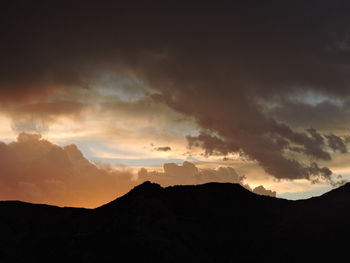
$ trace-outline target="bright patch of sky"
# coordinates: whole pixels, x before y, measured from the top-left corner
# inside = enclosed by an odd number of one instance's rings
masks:
[[[290,98],[290,100],[300,102],[314,106],[326,101],[327,101],[335,105],[340,106],[344,103],[344,101],[338,98],[334,98],[327,96],[327,95],[308,90],[309,91],[304,91],[293,94]]]
[[[15,132],[12,130],[11,125],[11,121],[8,117],[1,115],[0,116],[0,124],[1,122],[0,129],[0,138],[2,142],[8,143],[14,140],[15,140],[16,136]]]
[[[301,192],[293,192],[277,193],[277,197],[291,200],[306,199],[317,196],[319,196],[333,189],[332,187],[328,186],[321,186],[323,187],[318,187],[314,189],[308,190]]]

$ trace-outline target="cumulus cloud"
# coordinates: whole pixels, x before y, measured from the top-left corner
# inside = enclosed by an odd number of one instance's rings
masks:
[[[266,189],[261,185],[259,186],[254,188],[252,191],[257,194],[262,195],[270,196],[274,197],[276,196],[276,192],[271,190]]]
[[[40,134],[32,134],[20,133],[16,141],[8,144],[0,143],[0,167],[1,171],[0,182],[0,200],[20,200],[39,203],[44,203],[68,206],[80,206],[93,207],[100,205],[113,199],[118,195],[126,193],[134,183],[131,181],[132,175],[129,171],[118,171],[105,167],[99,167],[85,159],[83,155],[75,145],[70,145],[61,147],[41,138]]]
[[[271,111],[274,105],[284,106],[292,96],[309,93],[320,94],[327,99],[350,100],[349,49],[344,48],[349,30],[348,2],[340,1],[304,1],[296,6],[295,1],[220,1],[215,4],[203,2],[199,5],[196,1],[167,4],[155,1],[154,5],[92,1],[61,2],[55,6],[41,1],[19,5],[9,2],[2,6],[2,16],[6,22],[1,25],[3,37],[0,50],[1,59],[0,66],[0,102],[4,105],[36,101],[50,101],[61,93],[68,93],[73,89],[91,89],[87,80],[106,72],[129,75],[142,81],[152,92],[152,98],[193,119],[203,131],[199,136],[189,136],[189,144],[201,146],[207,155],[218,154],[241,153],[254,160],[270,174],[278,179],[316,179],[333,180],[329,168],[316,165],[317,160],[332,160],[329,149],[341,152],[346,152],[340,137],[326,138],[317,130],[309,130],[310,124],[297,130],[280,114],[278,120]],[[318,115],[321,123],[328,116]],[[25,121],[14,127],[27,125]],[[297,106],[289,105],[295,112]],[[308,23],[311,16],[314,23]]]
[[[221,182],[226,182],[239,183],[243,181],[244,177],[238,175],[234,169],[230,167],[220,167],[218,170],[208,169],[199,170],[193,163],[185,161],[182,165],[180,165],[173,163],[164,163],[163,168],[164,172],[148,171],[143,167],[138,173],[138,180],[142,182],[145,181],[154,181],[164,186],[167,186],[177,184],[198,184],[212,181]]]
[[[170,163],[164,164],[164,172],[147,171],[144,167],[138,172],[138,176],[127,170],[118,170],[105,166],[99,166],[87,160],[74,144],[61,147],[41,138],[40,134],[20,133],[16,141],[8,144],[0,143],[0,167],[1,171],[0,182],[0,200],[19,200],[38,203],[44,203],[65,206],[72,206],[95,207],[110,201],[127,192],[134,186],[147,180],[159,183],[163,185],[190,184],[196,184],[214,181],[219,182],[243,183],[244,177],[237,174],[232,167],[221,167],[215,170],[209,169],[200,170],[193,163],[185,162],[181,165]]]

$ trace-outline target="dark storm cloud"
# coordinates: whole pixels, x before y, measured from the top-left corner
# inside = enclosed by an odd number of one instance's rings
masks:
[[[313,127],[322,130],[332,130],[334,129],[343,132],[348,130],[350,117],[350,105],[349,101],[339,104],[329,101],[322,101],[314,105],[296,101],[284,101],[281,105],[274,108],[270,111],[270,114],[281,120],[283,120],[291,125],[298,127]]]
[[[327,167],[319,167],[313,160],[331,160],[329,148],[346,152],[339,137],[325,138],[322,134],[308,125],[305,132],[296,131],[285,123],[283,117],[276,120],[270,110],[273,105],[283,105],[288,97],[310,91],[331,98],[348,98],[350,93],[349,54],[349,3],[344,1],[229,1],[172,3],[166,2],[114,3],[110,1],[39,2],[21,3],[14,1],[3,6],[1,29],[3,40],[0,44],[0,74],[1,102],[48,99],[57,92],[73,88],[90,88],[86,80],[106,71],[133,75],[142,80],[157,93],[153,98],[194,119],[204,131],[198,136],[189,137],[190,144],[203,147],[207,155],[239,152],[255,160],[269,173],[279,179],[320,178],[331,180],[331,173]],[[311,158],[310,162],[294,158],[290,152],[301,154]]]
[[[343,140],[337,136],[336,136],[333,134],[328,134],[330,135],[325,135],[326,139],[327,138],[329,146],[332,150],[336,151],[340,151],[341,153],[345,153],[347,152],[347,148],[345,144],[344,140]]]

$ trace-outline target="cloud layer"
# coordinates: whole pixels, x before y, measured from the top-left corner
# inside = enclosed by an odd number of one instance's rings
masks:
[[[3,39],[0,48],[0,102],[2,109],[13,116],[15,129],[19,130],[24,126],[36,130],[41,129],[56,116],[78,114],[88,103],[76,103],[82,91],[94,91],[96,85],[94,81],[107,72],[112,75],[139,80],[143,94],[193,119],[201,130],[201,134],[188,136],[189,145],[202,147],[207,155],[239,153],[255,161],[271,175],[278,179],[292,179],[324,180],[335,183],[329,168],[318,166],[318,161],[330,161],[334,152],[343,153],[347,151],[342,137],[337,136],[338,127],[329,127],[329,123],[337,123],[334,118],[344,118],[344,114],[337,114],[337,109],[342,106],[347,112],[350,99],[349,48],[349,3],[342,1],[305,1],[297,4],[293,1],[261,1],[253,0],[215,3],[190,1],[185,4],[178,3],[115,3],[108,1],[61,1],[55,5],[42,1],[24,4],[8,3],[2,7],[3,22],[1,28]],[[340,101],[336,108],[328,107],[331,101]],[[318,121],[313,121],[315,109],[319,110]],[[306,114],[300,112],[300,107],[305,108]],[[35,124],[38,119],[45,122]],[[33,112],[28,117],[25,112]]]
[[[126,169],[122,170],[116,170],[106,166],[98,166],[87,160],[75,145],[69,145],[61,147],[41,138],[39,134],[20,133],[16,141],[8,144],[0,143],[0,167],[1,171],[0,182],[0,200],[18,200],[67,206],[95,207],[110,201],[127,192],[134,186],[148,180],[165,185],[202,183],[211,181],[241,183],[244,178],[240,176],[231,168],[220,168],[216,170],[199,170],[193,163],[186,162],[181,166],[172,163],[164,164],[164,173],[150,172],[143,168],[137,175]]]

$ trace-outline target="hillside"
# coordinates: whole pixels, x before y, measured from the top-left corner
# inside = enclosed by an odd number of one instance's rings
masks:
[[[61,262],[65,260],[72,260],[76,262],[102,262],[106,261],[137,262],[240,262],[244,261],[281,262],[304,262],[317,259],[332,260],[346,254],[350,231],[350,185],[345,185],[320,197],[297,201],[292,201],[253,194],[238,184],[222,183],[211,183],[193,186],[175,186],[163,188],[157,184],[146,182],[138,186],[122,197],[96,209],[62,208],[45,205],[38,205],[14,201],[0,201],[0,227],[1,231],[0,262],[22,262],[32,260],[39,262]]]

